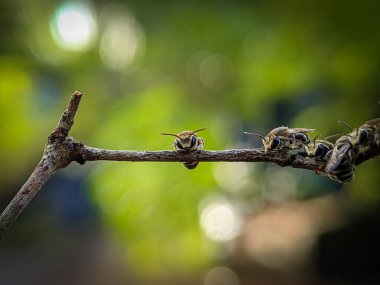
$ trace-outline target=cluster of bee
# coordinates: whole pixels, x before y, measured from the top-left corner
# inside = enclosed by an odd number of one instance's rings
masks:
[[[355,168],[355,162],[358,157],[372,146],[380,146],[380,118],[368,121],[364,125],[359,128],[354,129],[344,122],[340,121],[338,122],[349,128],[351,132],[340,137],[333,143],[325,139],[318,139],[318,136],[311,141],[307,133],[315,131],[313,129],[297,128],[289,128],[284,126],[276,128],[269,132],[265,137],[254,133],[245,132],[245,134],[258,136],[262,139],[265,152],[284,149],[297,149],[305,153],[308,157],[312,157],[321,160],[325,163],[325,169],[320,172],[320,174],[326,173],[333,180],[343,183],[347,183],[353,179]]]
[[[318,139],[318,136],[311,141],[308,134],[315,131],[314,129],[298,128],[291,128],[283,126],[271,130],[265,137],[255,133],[245,132],[245,134],[257,136],[262,139],[265,154],[270,151],[289,150],[298,150],[308,156],[323,161],[325,166],[319,173],[323,174],[325,173],[332,179],[342,183],[346,183],[352,180],[354,175],[356,159],[370,147],[375,146],[380,147],[380,118],[368,121],[359,128],[354,129],[344,122],[338,121],[350,129],[350,133],[343,135],[333,143],[326,139]],[[176,137],[173,143],[173,147],[176,151],[183,152],[202,150],[204,146],[204,140],[196,134],[206,128],[193,131],[183,131],[177,134],[167,133],[162,133],[162,135],[167,135]],[[198,165],[198,161],[188,161],[183,164],[189,169],[193,169]]]

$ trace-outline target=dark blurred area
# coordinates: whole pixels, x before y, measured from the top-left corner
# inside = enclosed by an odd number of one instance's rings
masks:
[[[372,118],[379,117],[380,40],[379,11],[380,3],[376,1],[240,1],[235,3],[212,1],[86,1],[6,0],[0,2],[0,204],[3,210],[28,177],[40,158],[48,135],[55,126],[72,92],[77,89],[85,93],[70,135],[90,146],[112,149],[154,150],[171,148],[172,139],[158,134],[208,128],[202,134],[206,149],[261,147],[260,140],[242,135],[245,130],[264,135],[276,126],[314,128],[321,137],[348,132],[337,120],[342,120],[355,127]],[[52,177],[0,242],[0,284],[202,284],[206,285],[357,284],[380,284],[379,262],[380,169],[378,160],[373,159],[358,167],[353,182],[343,185],[308,171],[258,163],[201,163],[191,172],[178,163],[145,163],[93,162],[82,165],[72,164]]]

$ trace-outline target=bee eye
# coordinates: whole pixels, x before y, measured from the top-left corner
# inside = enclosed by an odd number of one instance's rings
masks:
[[[191,145],[190,146],[191,148],[195,146],[197,140],[195,136],[192,136],[191,141]]]
[[[270,148],[272,150],[276,148],[276,146],[277,148],[280,142],[280,138],[278,137],[276,137],[272,140]]]
[[[303,133],[296,133],[294,136],[294,138],[301,141],[305,143],[309,143],[310,141],[307,135]]]
[[[363,143],[368,137],[368,132],[366,130],[362,129],[360,130],[359,139],[359,144]]]
[[[179,149],[183,149],[183,147],[180,141],[178,140],[176,140],[176,145]]]
[[[323,144],[319,144],[317,148],[316,147],[315,156],[324,156],[326,154],[327,150],[326,146]]]

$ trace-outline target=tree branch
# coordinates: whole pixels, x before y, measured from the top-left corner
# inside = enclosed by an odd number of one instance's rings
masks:
[[[319,170],[320,166],[325,166],[319,161],[313,158],[305,157],[299,154],[293,154],[288,151],[278,152],[273,152],[265,154],[263,149],[241,149],[223,150],[186,152],[186,151],[181,152],[164,150],[158,151],[140,151],[118,150],[110,150],[95,148],[83,145],[82,157],[84,161],[95,161],[99,160],[120,161],[141,162],[145,161],[158,162],[183,162],[187,161],[220,162],[270,162],[275,163],[281,166],[291,166],[295,168],[302,168],[312,170]]]
[[[145,161],[166,162],[183,162],[187,161],[220,162],[270,162],[282,166],[290,166],[294,168],[300,168],[314,171],[320,175],[326,175],[325,169],[325,162],[317,158],[306,157],[306,153],[300,153],[299,150],[284,150],[265,153],[263,149],[239,149],[206,151],[182,152],[164,150],[158,151],[145,151],[111,150],[95,148],[85,145],[68,136],[70,130],[74,122],[74,118],[78,109],[82,94],[76,90],[71,96],[67,107],[60,119],[57,126],[50,135],[41,160],[29,178],[12,200],[0,216],[0,238],[4,234],[30,202],[47,180],[60,169],[65,167],[73,161],[83,164],[87,161],[107,160],[114,161],[120,161],[141,162]],[[359,155],[354,164],[358,165],[369,159],[380,156],[380,146],[374,143],[367,151]]]
[[[81,99],[81,98],[83,94],[78,91],[75,91],[71,96],[68,105],[66,109],[61,116],[61,117],[54,131],[50,134],[49,138],[49,142],[52,143],[56,141],[54,140],[58,140],[63,141],[68,135],[71,128],[74,123],[74,118],[78,109]]]
[[[40,189],[47,181],[52,176],[61,168],[66,167],[71,161],[75,160],[73,156],[75,147],[74,141],[67,138],[67,136],[73,124],[76,113],[83,93],[77,91],[72,94],[67,107],[60,119],[57,126],[48,138],[48,142],[45,147],[41,160],[26,182],[4,210],[0,217],[0,239],[20,214],[27,206]]]

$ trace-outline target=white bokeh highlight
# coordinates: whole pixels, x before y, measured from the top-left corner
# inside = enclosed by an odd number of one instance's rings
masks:
[[[95,14],[91,6],[85,2],[66,2],[58,7],[51,21],[50,28],[54,39],[58,46],[64,49],[76,51],[82,51],[88,49],[95,40],[97,33],[97,24]]]
[[[206,236],[212,240],[219,242],[226,242],[233,239],[239,235],[242,224],[242,217],[240,212],[238,208],[227,201],[221,198],[215,198],[205,203],[201,210],[200,221],[201,227]]]

